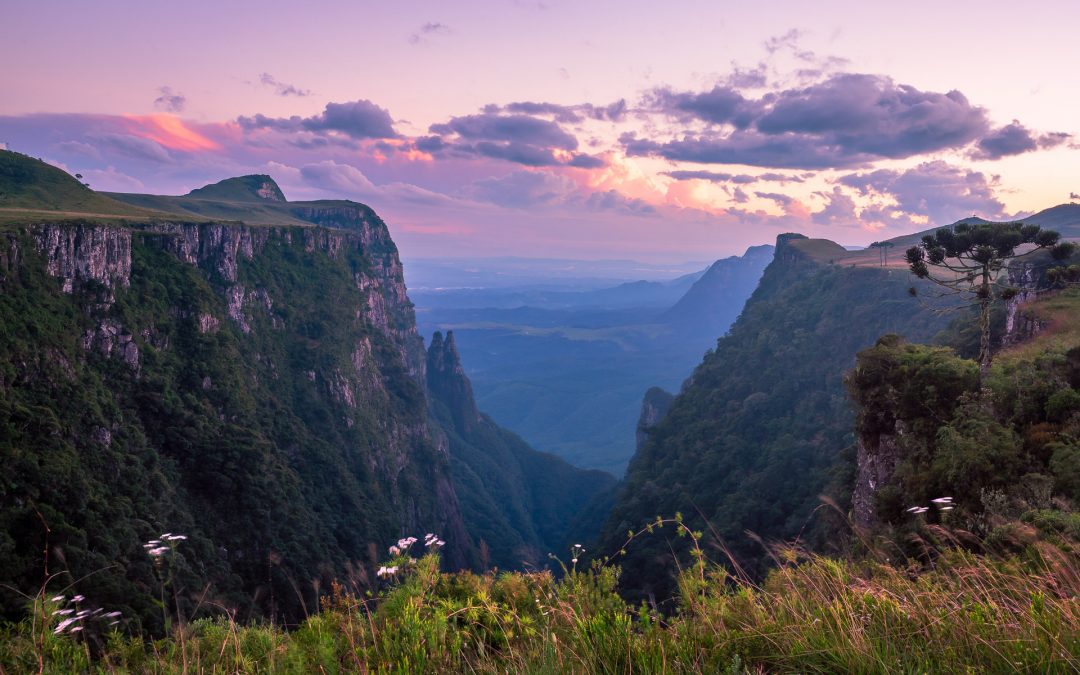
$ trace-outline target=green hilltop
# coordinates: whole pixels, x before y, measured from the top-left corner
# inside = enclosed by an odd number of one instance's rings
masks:
[[[101,215],[113,217],[145,217],[153,215],[142,208],[115,200],[94,191],[66,172],[41,160],[9,150],[0,150],[0,218],[7,220],[47,214],[77,217],[91,215]]]

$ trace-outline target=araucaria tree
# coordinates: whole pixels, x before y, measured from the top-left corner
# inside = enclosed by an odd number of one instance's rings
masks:
[[[919,245],[908,249],[905,256],[913,274],[920,278],[929,280],[945,289],[945,295],[953,294],[972,299],[978,305],[981,336],[979,357],[980,371],[985,374],[991,364],[990,337],[990,309],[997,298],[1008,299],[1017,295],[1018,289],[1005,286],[996,289],[996,282],[1000,274],[1013,260],[1043,249],[1049,249],[1054,259],[1063,259],[1072,254],[1073,244],[1061,241],[1059,232],[1043,229],[1037,225],[1010,222],[1002,223],[957,224],[952,228],[944,228],[924,237]]]

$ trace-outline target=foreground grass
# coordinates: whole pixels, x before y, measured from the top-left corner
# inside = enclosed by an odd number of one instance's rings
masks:
[[[630,608],[616,593],[618,569],[596,565],[584,571],[571,569],[558,581],[550,573],[440,574],[437,555],[430,554],[410,565],[377,601],[364,601],[336,587],[319,612],[290,632],[268,625],[241,626],[223,616],[182,624],[168,638],[148,643],[138,636],[55,634],[49,608],[0,634],[0,672],[300,673],[315,672],[476,672],[480,673],[771,672],[875,673],[882,672],[1076,672],[1080,667],[1080,580],[1075,552],[1040,541],[1018,556],[993,559],[954,549],[919,569],[810,556],[777,570],[761,585],[733,580],[719,567],[703,562],[684,572],[680,580],[680,607],[673,616],[663,617],[647,608]]]

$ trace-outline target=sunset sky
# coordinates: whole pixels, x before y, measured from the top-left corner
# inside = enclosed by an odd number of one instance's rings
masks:
[[[721,2],[274,2],[12,1],[0,6],[0,143],[83,175],[98,190],[178,194],[235,174],[270,173],[290,199],[345,197],[371,204],[386,220],[405,257],[512,255],[537,257],[628,258],[659,262],[720,258],[792,230],[856,245],[972,215],[1004,219],[1068,201],[1080,190],[1080,124],[1077,120],[1080,3],[1070,2]]]

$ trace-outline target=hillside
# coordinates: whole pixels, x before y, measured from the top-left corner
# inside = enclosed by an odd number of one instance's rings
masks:
[[[436,421],[438,406],[428,395],[427,356],[416,326],[395,245],[385,224],[369,207],[349,202],[277,202],[272,179],[256,176],[195,193],[237,198],[236,188],[253,188],[256,195],[230,202],[245,222],[262,218],[238,205],[284,209],[303,218],[302,225],[256,225],[161,217],[110,222],[70,218],[15,221],[0,237],[0,462],[0,615],[15,619],[26,611],[20,592],[40,587],[44,568],[59,576],[51,582],[109,604],[152,633],[163,630],[155,593],[158,570],[144,543],[182,532],[170,572],[179,594],[172,601],[184,613],[207,601],[235,615],[293,622],[318,604],[320,590],[339,580],[357,593],[372,587],[381,550],[402,536],[436,531],[446,542],[442,558],[450,569],[475,568],[486,562],[463,521],[457,489],[469,489],[473,530],[490,535],[501,566],[538,561],[595,491],[611,483],[536,452],[484,418],[479,436]],[[482,475],[487,493],[456,481],[466,464]],[[31,207],[52,183],[22,191]],[[510,504],[497,489],[536,495]],[[158,199],[215,205],[227,203],[187,197]],[[500,546],[516,537],[525,545],[512,553]],[[443,406],[474,405],[442,396]]]
[[[741,311],[771,257],[771,246],[751,248],[746,254],[717,260],[703,274],[684,275],[666,282],[639,282],[575,291],[526,286],[421,293],[416,297],[418,321],[423,331],[453,330],[480,407],[502,426],[522,436],[532,447],[556,454],[575,465],[622,475],[635,447],[635,430],[642,392],[654,386],[675,390],[719,335],[724,333]],[[436,285],[437,278],[429,271],[424,278],[430,287]]]
[[[66,172],[42,161],[16,152],[0,149],[0,221],[16,221],[34,215],[76,217],[99,216],[120,218],[151,217],[151,213],[144,209],[115,200],[94,191]]]
[[[462,367],[452,331],[444,337],[436,331],[428,348],[427,378],[432,414],[447,435],[454,483],[468,531],[481,552],[481,565],[508,569],[541,569],[549,566],[548,554],[566,551],[571,532],[590,540],[597,535],[604,515],[592,516],[583,513],[593,499],[611,489],[615,483],[614,478],[604,472],[579,469],[552,455],[535,451],[518,436],[501,428],[477,410],[470,383]]]
[[[901,333],[916,341],[927,341],[949,321],[927,309],[907,292],[912,283],[907,271],[831,265],[804,251],[832,248],[797,235],[780,235],[772,261],[739,318],[694,371],[662,420],[648,430],[646,442],[634,457],[602,538],[602,552],[619,552],[627,532],[660,515],[682,513],[691,528],[704,530],[709,551],[725,545],[748,572],[759,575],[767,565],[768,553],[746,534],[748,530],[767,541],[800,538],[808,545],[823,546],[827,540],[821,519],[813,518],[821,494],[830,494],[842,504],[848,495],[844,474],[852,459],[854,413],[844,391],[843,374],[854,365],[855,353],[888,332]],[[631,593],[661,602],[672,594],[676,562],[667,549],[685,550],[684,540],[658,538],[632,549],[620,562]]]
[[[679,329],[707,335],[711,338],[720,336],[728,330],[740,313],[746,300],[757,286],[762,273],[773,257],[774,250],[772,246],[764,245],[751,247],[741,256],[734,256],[716,261],[705,272],[661,318],[664,322]]]

